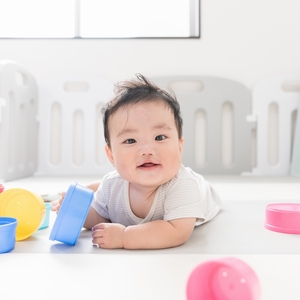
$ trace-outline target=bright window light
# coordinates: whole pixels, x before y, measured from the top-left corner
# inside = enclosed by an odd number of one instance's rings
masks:
[[[74,37],[75,33],[75,4],[74,0],[0,0],[0,37],[5,38],[57,38]]]
[[[80,36],[92,38],[101,37],[186,37],[190,36],[190,0],[153,0],[149,1],[133,0],[85,0],[81,2],[81,29]]]
[[[200,0],[0,0],[0,38],[179,38],[200,37]]]

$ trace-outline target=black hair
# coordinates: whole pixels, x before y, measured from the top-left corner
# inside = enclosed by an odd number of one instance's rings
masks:
[[[115,94],[113,98],[103,106],[101,110],[102,114],[104,130],[104,135],[105,141],[110,148],[110,140],[108,124],[109,119],[118,109],[126,107],[142,102],[149,102],[160,101],[170,108],[174,116],[175,123],[177,128],[179,140],[182,136],[182,126],[183,122],[181,116],[180,109],[180,105],[175,95],[172,91],[167,92],[166,90],[160,88],[145,77],[138,73],[134,79],[126,81],[122,81],[115,84],[114,89]]]

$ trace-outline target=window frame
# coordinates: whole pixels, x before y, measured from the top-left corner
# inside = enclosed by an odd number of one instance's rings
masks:
[[[17,39],[24,40],[43,40],[41,39],[48,40],[118,40],[147,39],[200,39],[201,35],[201,0],[190,0],[190,36],[147,36],[125,37],[82,37],[80,34],[80,2],[83,0],[75,0],[75,6],[74,37],[64,37],[1,37],[0,35],[0,40],[6,39],[17,40]]]

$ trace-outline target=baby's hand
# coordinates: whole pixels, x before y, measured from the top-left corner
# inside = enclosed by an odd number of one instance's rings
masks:
[[[51,210],[56,212],[57,214],[63,201],[66,194],[66,192],[62,192],[58,194],[62,197],[60,199],[52,201],[51,204]]]
[[[93,239],[92,242],[94,245],[98,245],[99,247],[109,249],[119,248],[123,248],[123,234],[125,230],[126,227],[120,224],[114,223],[99,223],[92,228],[93,233],[92,234]]]

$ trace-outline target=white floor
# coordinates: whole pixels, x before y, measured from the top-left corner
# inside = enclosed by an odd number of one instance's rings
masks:
[[[300,202],[300,178],[294,177],[205,176],[219,192],[223,201],[223,208],[220,214],[212,221],[195,229],[193,235],[185,245],[176,248],[150,251],[105,250],[92,247],[89,230],[82,232],[75,246],[71,247],[48,239],[56,214],[51,214],[51,224],[49,228],[37,231],[29,238],[16,244],[15,249],[9,253],[0,255],[0,299],[69,299],[74,297],[96,299],[163,299],[185,299],[185,287],[190,272],[199,264],[208,260],[230,256],[240,258],[251,266],[259,278],[262,290],[262,300],[300,299],[300,236],[273,232],[264,228],[265,208],[268,203],[283,202]],[[67,189],[72,181],[85,185],[96,177],[31,177],[4,183],[6,189],[19,187],[41,194],[58,192]]]

